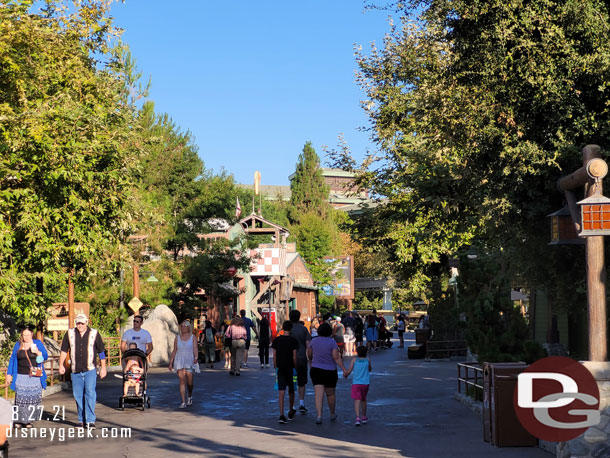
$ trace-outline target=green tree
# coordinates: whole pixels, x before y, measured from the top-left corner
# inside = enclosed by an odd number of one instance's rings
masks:
[[[70,11],[61,8],[61,2],[48,1],[44,11],[38,13],[29,11],[33,1],[4,1],[0,11],[0,241],[3,248],[0,258],[0,306],[19,319],[30,322],[44,318],[45,307],[65,285],[66,269],[74,268],[80,277],[86,277],[101,265],[91,261],[102,257],[118,241],[124,220],[129,179],[137,156],[129,138],[134,121],[134,109],[129,98],[124,51],[110,44],[116,42],[106,2],[95,0],[74,6]]]
[[[540,229],[546,215],[562,204],[555,187],[556,179],[581,165],[580,149],[587,143],[606,144],[610,131],[610,106],[607,102],[610,77],[610,44],[606,38],[610,24],[607,2],[493,0],[414,1],[399,10],[403,17],[402,26],[392,28],[381,49],[374,49],[369,56],[359,54],[360,81],[368,97],[364,105],[371,119],[373,136],[381,154],[375,170],[361,175],[374,194],[387,197],[387,204],[377,207],[369,222],[379,227],[368,227],[372,243],[392,251],[397,267],[415,290],[425,291],[439,264],[443,264],[461,248],[482,237],[500,256],[512,256],[513,277],[530,283],[541,280],[550,285],[551,250],[541,244]]]
[[[300,215],[311,212],[315,212],[319,215],[324,217],[329,207],[328,201],[329,193],[329,189],[325,182],[320,169],[320,160],[311,143],[312,142],[306,142],[298,161],[290,186],[291,190],[290,209],[289,215],[292,222],[299,222]]]
[[[194,317],[194,310],[188,305],[196,303],[195,293],[203,288],[207,293],[219,298],[227,298],[236,296],[236,292],[232,285],[232,277],[228,268],[233,268],[243,272],[249,270],[251,262],[249,251],[243,248],[248,244],[242,237],[231,241],[223,239],[206,245],[203,251],[192,258],[186,260],[180,291],[174,298],[173,306],[177,314]],[[187,306],[182,308],[182,303]]]
[[[317,284],[330,284],[331,278],[328,263],[325,262],[324,257],[332,254],[332,247],[339,235],[336,227],[326,219],[314,212],[310,212],[301,215],[299,224],[290,227],[291,235],[295,239],[298,251],[303,257],[314,279]]]

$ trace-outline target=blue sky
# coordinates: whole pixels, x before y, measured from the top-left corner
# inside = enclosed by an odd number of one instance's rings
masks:
[[[124,4],[115,3],[112,8],[115,24],[124,29],[123,40],[129,45],[145,80],[151,76],[152,84],[149,99],[154,101],[157,113],[168,113],[182,130],[191,131],[207,169],[232,173],[238,183],[252,183],[254,170],[260,170],[263,184],[287,185],[305,141],[311,141],[324,163],[322,145],[337,147],[339,133],[343,133],[356,158],[361,159],[367,150],[373,148],[367,133],[358,130],[370,124],[359,102],[365,96],[355,82],[354,44],[362,45],[367,55],[373,40],[381,47],[383,35],[389,30],[387,11],[364,11],[362,0],[259,1],[157,0],[127,0]]]

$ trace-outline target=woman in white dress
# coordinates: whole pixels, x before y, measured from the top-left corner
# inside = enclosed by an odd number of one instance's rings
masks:
[[[175,338],[173,351],[170,357],[169,366],[170,371],[176,371],[180,381],[180,394],[183,401],[178,408],[183,408],[192,405],[193,377],[193,372],[198,361],[198,343],[192,332],[192,326],[189,320],[184,320],[180,326],[180,334]]]

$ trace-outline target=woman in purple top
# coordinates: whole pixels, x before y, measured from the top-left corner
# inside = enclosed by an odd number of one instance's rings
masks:
[[[342,360],[335,340],[331,337],[332,333],[332,327],[327,323],[322,323],[318,329],[318,337],[312,339],[307,349],[307,356],[311,364],[310,376],[315,389],[315,404],[317,412],[316,424],[322,424],[322,418],[323,398],[325,393],[330,411],[330,420],[335,421],[337,417],[335,410],[336,403],[335,390],[338,378],[337,369],[337,365],[345,372],[346,370]]]

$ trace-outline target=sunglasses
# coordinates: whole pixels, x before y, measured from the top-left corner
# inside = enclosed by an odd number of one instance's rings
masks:
[[[140,320],[134,320],[134,323],[142,323],[142,321]]]

